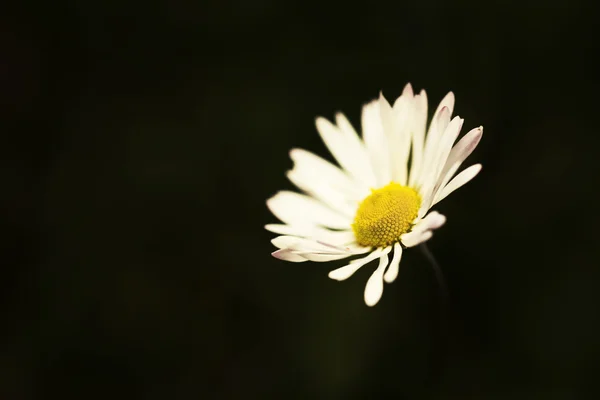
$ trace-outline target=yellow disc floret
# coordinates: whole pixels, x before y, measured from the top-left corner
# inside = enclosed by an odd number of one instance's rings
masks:
[[[399,241],[400,236],[410,230],[412,223],[417,216],[421,201],[420,195],[413,189],[393,182],[379,189],[371,189],[372,193],[361,202],[356,213],[352,227],[358,244],[365,246],[378,247],[387,246]]]

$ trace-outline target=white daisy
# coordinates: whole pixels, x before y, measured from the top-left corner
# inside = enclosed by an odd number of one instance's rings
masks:
[[[283,224],[266,224],[266,230],[282,235],[273,239],[272,243],[280,249],[271,254],[279,259],[295,262],[313,261],[322,262],[342,259],[358,255],[362,256],[329,273],[330,278],[340,281],[347,279],[360,268],[379,258],[379,263],[366,285],[364,299],[368,306],[374,306],[382,296],[384,282],[391,283],[396,279],[403,249],[413,247],[430,239],[434,231],[445,223],[446,217],[435,211],[429,211],[433,206],[477,175],[481,168],[480,164],[472,165],[453,177],[463,162],[473,151],[481,139],[483,127],[472,129],[453,146],[462,128],[463,120],[457,116],[451,119],[454,105],[454,94],[449,92],[439,105],[427,130],[427,98],[424,90],[415,95],[409,83],[392,107],[383,96],[365,105],[362,111],[362,140],[342,113],[336,114],[336,125],[321,117],[316,119],[316,126],[322,139],[339,164],[340,168],[306,150],[294,149],[290,152],[295,167],[287,173],[288,178],[306,194],[282,190],[267,201],[268,207]],[[394,252],[390,263],[389,254]]]

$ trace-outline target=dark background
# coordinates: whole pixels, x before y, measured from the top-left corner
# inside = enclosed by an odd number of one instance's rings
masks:
[[[401,2],[213,1],[144,1],[18,3],[0,14],[0,180],[0,308],[2,323],[0,347],[0,399],[125,397],[145,399],[386,398],[569,399],[598,397],[597,371],[600,359],[600,301],[597,233],[599,132],[596,8],[589,2],[558,1],[526,3],[428,1],[415,8]],[[374,308],[365,307],[361,296],[372,265],[341,284],[327,278],[327,272],[342,263],[285,263],[270,257],[272,236],[262,225],[275,221],[264,204],[277,190],[293,188],[283,175],[291,166],[288,149],[299,146],[329,157],[314,128],[315,115],[330,117],[340,109],[358,126],[361,106],[383,90],[389,100],[399,95],[406,82],[427,90],[431,111],[449,89],[457,94],[456,112],[465,119],[465,131],[480,124],[485,127],[482,143],[468,161],[485,165],[481,175],[437,206],[449,220],[429,244],[446,274],[450,292],[447,330],[440,323],[440,298],[433,272],[418,249],[405,254],[397,282],[386,286],[382,301]]]

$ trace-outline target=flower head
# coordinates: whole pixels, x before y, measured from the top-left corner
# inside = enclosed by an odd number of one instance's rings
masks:
[[[396,279],[403,249],[415,246],[430,239],[434,231],[445,223],[446,217],[435,211],[430,211],[433,206],[477,175],[481,168],[480,163],[470,166],[455,176],[462,163],[473,151],[481,139],[483,127],[472,129],[455,144],[464,122],[458,116],[451,118],[454,105],[454,95],[450,91],[439,105],[427,130],[427,99],[425,90],[415,95],[409,83],[392,107],[383,96],[365,105],[362,111],[362,139],[342,113],[336,114],[335,125],[320,116],[316,121],[317,131],[338,163],[339,167],[305,150],[293,149],[290,154],[295,166],[286,176],[306,194],[287,191],[279,192],[267,201],[268,207],[283,224],[268,224],[265,229],[280,235],[271,241],[279,249],[271,254],[277,258],[293,262],[315,261],[322,262],[342,259],[360,255],[347,265],[329,272],[329,277],[339,281],[347,279],[360,268],[379,258],[379,264],[367,282],[364,294],[366,304],[373,307],[380,299],[383,292],[383,282],[391,283]],[[394,252],[390,263],[389,253]]]

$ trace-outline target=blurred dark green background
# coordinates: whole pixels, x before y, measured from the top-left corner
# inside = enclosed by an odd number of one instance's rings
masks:
[[[598,243],[598,64],[597,20],[592,2],[556,1],[518,4],[432,1],[421,3],[385,2],[167,1],[13,3],[0,13],[0,176],[2,183],[0,260],[1,284],[0,399],[86,398],[193,399],[385,399],[389,398],[560,399],[593,398],[600,394],[597,378],[600,356],[600,272]],[[406,82],[427,90],[432,109],[449,89],[457,95],[456,112],[465,119],[465,131],[480,124],[485,127],[482,143],[469,160],[485,165],[480,176],[436,207],[449,219],[429,244],[445,271],[450,291],[448,332],[439,334],[439,294],[431,268],[418,250],[406,253],[397,282],[386,286],[382,301],[373,309],[364,306],[362,293],[373,264],[342,284],[328,279],[327,272],[342,263],[284,263],[270,257],[272,236],[262,226],[273,221],[264,201],[280,189],[292,189],[284,174],[291,166],[288,149],[299,146],[329,157],[314,128],[315,115],[330,117],[340,109],[358,126],[361,106],[383,90],[390,100],[399,95]]]

